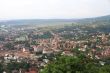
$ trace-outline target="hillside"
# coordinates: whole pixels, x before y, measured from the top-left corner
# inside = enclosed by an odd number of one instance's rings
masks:
[[[110,15],[106,15],[108,16],[96,17],[97,18],[92,18],[78,19],[30,19],[16,20],[11,20],[5,21],[1,21],[0,24],[5,25],[23,25],[34,24],[41,25],[39,24],[45,25],[52,24],[50,25],[59,24],[70,24],[76,22],[74,23],[83,24],[110,24]]]
[[[76,22],[80,24],[92,24],[105,25],[106,23],[106,25],[110,24],[110,15],[106,15],[108,16],[104,16],[93,18],[89,18],[77,20]]]

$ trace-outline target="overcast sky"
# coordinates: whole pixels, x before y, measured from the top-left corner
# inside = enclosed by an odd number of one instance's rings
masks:
[[[40,19],[38,18],[43,19],[49,19],[53,18],[51,19],[62,18],[82,18],[95,17],[99,16],[108,15],[110,14],[110,0],[0,0],[0,20],[11,19]]]

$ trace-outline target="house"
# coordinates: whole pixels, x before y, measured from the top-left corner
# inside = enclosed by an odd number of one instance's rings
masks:
[[[35,68],[31,68],[28,70],[24,72],[26,73],[38,73],[38,70]]]
[[[19,71],[17,70],[13,70],[12,73],[19,73]]]
[[[33,46],[34,52],[42,52],[43,51],[43,47],[39,45],[37,46]]]
[[[53,52],[53,50],[48,48],[44,48],[43,50],[43,54],[52,54]]]
[[[61,55],[73,56],[73,53],[69,51],[64,51],[64,53],[63,51]]]

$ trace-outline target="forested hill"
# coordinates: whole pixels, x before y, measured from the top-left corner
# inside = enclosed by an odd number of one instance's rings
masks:
[[[105,16],[93,18],[89,18],[77,20],[76,22],[80,24],[89,24],[102,25],[106,25],[110,24],[110,15]]]
[[[48,24],[46,25],[51,24],[51,25],[56,24],[68,24],[76,22],[76,23],[83,24],[110,24],[110,15],[106,15],[108,16],[96,17],[97,18],[92,18],[78,19],[28,19],[18,20],[14,20],[2,21],[1,20],[0,25],[22,25],[35,24],[40,25],[40,24],[44,25]]]
[[[24,19],[22,20],[13,20],[0,22],[0,24],[2,24],[7,25],[5,24],[14,25],[28,25],[32,24],[39,25],[45,25],[52,24],[50,25],[57,24],[67,24],[75,22],[74,21],[74,19]]]

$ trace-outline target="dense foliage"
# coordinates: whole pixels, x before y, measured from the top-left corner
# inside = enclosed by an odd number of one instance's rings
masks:
[[[49,32],[45,32],[44,34],[40,35],[33,35],[33,38],[36,39],[45,39],[53,37],[51,33]]]
[[[5,71],[8,73],[12,73],[13,70],[25,69],[26,70],[30,68],[30,64],[25,62],[18,62],[20,63],[16,62],[12,62],[8,63],[6,64],[8,65],[0,64],[0,73],[4,73],[2,72]]]
[[[58,58],[54,61],[48,64],[43,70],[43,71],[40,72],[43,73],[110,73],[110,65],[108,64],[109,65],[104,64],[106,65],[102,65],[96,60],[95,60],[88,58],[81,54],[82,55],[80,55],[77,57],[73,56],[75,57],[71,56],[64,56],[56,57]]]

